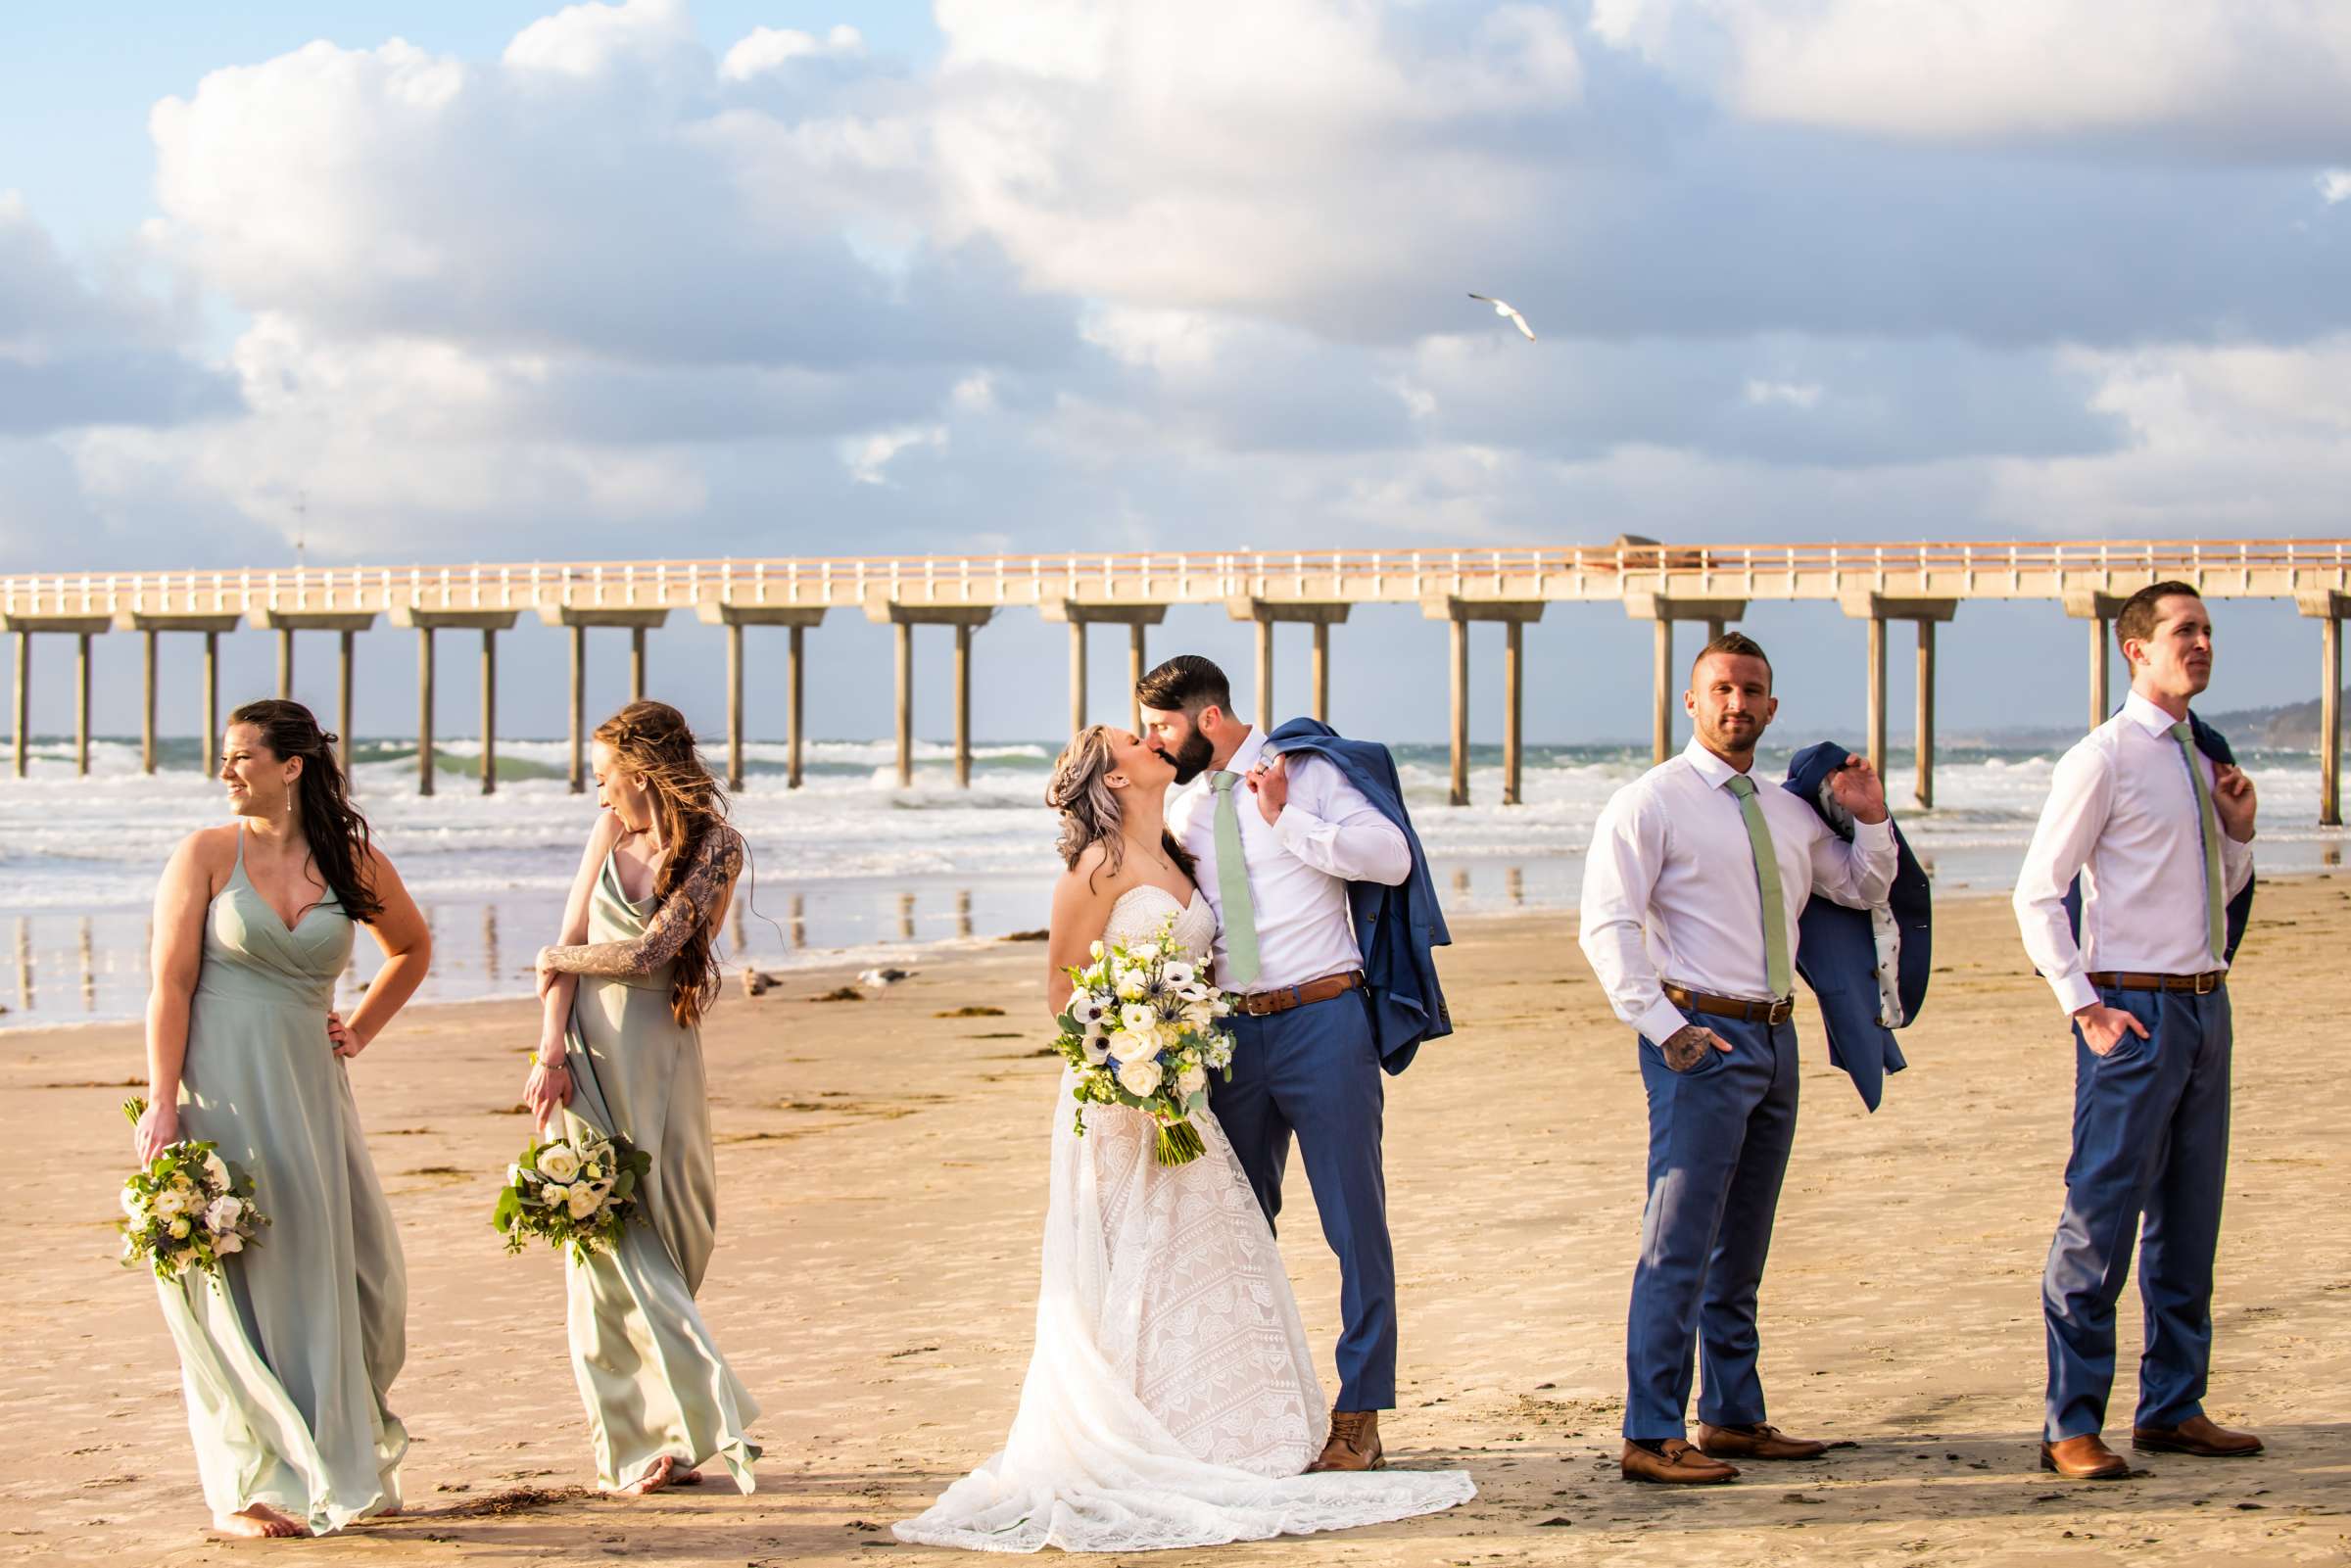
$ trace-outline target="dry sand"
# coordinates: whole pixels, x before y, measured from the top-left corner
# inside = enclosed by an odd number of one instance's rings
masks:
[[[2063,1485],[2035,1469],[2042,1350],[2037,1280],[2058,1204],[2071,1103],[2072,1052],[2000,900],[1946,904],[1934,995],[1881,1114],[1867,1117],[1803,1014],[1806,1103],[1763,1297],[1764,1373],[1782,1426],[1853,1444],[1820,1464],[1751,1467],[1741,1484],[1693,1492],[1628,1487],[1615,1477],[1622,1320],[1642,1193],[1643,1107],[1631,1037],[1608,1019],[1563,917],[1466,924],[1444,966],[1460,1030],[1390,1086],[1387,1156],[1402,1298],[1404,1388],[1384,1434],[1398,1463],[1469,1468],[1482,1496],[1453,1512],[1373,1530],[1156,1557],[1161,1564],[1946,1562],[2344,1560],[2351,1538],[2351,1232],[2340,1148],[2351,1106],[2336,1002],[2351,927],[2351,876],[2269,885],[2237,979],[2236,1126],[2221,1269],[2211,1412],[2261,1431],[2271,1452],[2248,1462],[2156,1457],[2129,1484]],[[1041,1054],[1039,947],[1010,944],[936,963],[874,1001],[811,1002],[843,976],[806,975],[755,1002],[731,991],[707,1034],[726,1205],[703,1309],[765,1408],[760,1493],[738,1497],[724,1480],[634,1503],[596,1497],[564,1346],[557,1259],[503,1257],[486,1219],[496,1175],[524,1137],[515,1103],[533,1013],[513,1003],[415,1010],[354,1069],[374,1154],[401,1218],[411,1274],[410,1358],[395,1401],[416,1438],[407,1473],[411,1514],[318,1544],[232,1544],[207,1540],[170,1349],[146,1277],[115,1266],[108,1215],[129,1153],[116,1106],[141,1069],[137,1031],[109,1027],[0,1035],[0,1093],[13,1184],[0,1287],[7,1352],[0,1377],[0,1560],[213,1563],[264,1554],[332,1562],[767,1563],[961,1560],[894,1543],[886,1530],[994,1447],[1014,1407],[1028,1349],[1056,1064]],[[1327,1357],[1337,1285],[1297,1169],[1284,1240],[1311,1332]],[[2124,1307],[2125,1350],[2138,1339],[2135,1295]],[[2127,1420],[2134,1381],[2126,1368],[2113,1406]]]

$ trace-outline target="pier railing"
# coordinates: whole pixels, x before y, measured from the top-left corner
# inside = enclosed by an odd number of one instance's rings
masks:
[[[2287,596],[2316,590],[2351,588],[2351,539],[2232,541],[2079,541],[1729,545],[1618,544],[1609,546],[1387,550],[1236,551],[751,558],[20,574],[0,577],[0,615],[221,614],[574,608],[679,608],[712,602],[824,608],[887,602],[1010,606],[1048,603],[1215,603],[1240,598],[1409,603],[1443,594],[1559,601],[1620,598],[1641,592],[1692,597],[1832,599],[1868,592],[1895,597],[2059,598],[2072,592],[2105,592],[2170,576],[2196,583],[2208,596]]]
[[[2339,823],[2341,623],[2351,612],[2351,539],[1962,541],[1875,543],[1673,544],[1623,536],[1608,545],[1376,549],[796,557],[57,573],[0,576],[0,631],[16,633],[15,772],[26,771],[31,647],[35,635],[75,637],[76,765],[87,770],[91,638],[114,629],[145,636],[143,757],[154,768],[158,637],[200,633],[207,751],[217,727],[217,638],[243,625],[276,632],[279,693],[292,695],[297,632],[337,634],[341,732],[351,735],[354,637],[382,618],[419,634],[418,788],[434,788],[435,634],[480,632],[483,713],[495,714],[497,636],[529,612],[570,636],[570,780],[583,788],[584,673],[590,628],[629,631],[632,692],[646,691],[647,636],[679,609],[727,629],[729,779],[742,780],[745,629],[785,629],[790,782],[799,783],[803,639],[834,609],[851,609],[894,627],[898,778],[911,782],[914,627],[943,627],[953,632],[957,779],[969,780],[972,635],[1000,609],[1027,607],[1069,625],[1072,726],[1087,720],[1086,641],[1090,627],[1125,625],[1134,677],[1143,671],[1146,631],[1176,605],[1217,605],[1256,626],[1255,714],[1271,717],[1275,624],[1301,621],[1312,629],[1312,712],[1327,710],[1330,633],[1359,604],[1407,603],[1450,624],[1452,799],[1467,800],[1468,624],[1483,619],[1505,623],[1504,800],[1519,799],[1524,630],[1556,602],[1612,603],[1653,625],[1653,750],[1668,754],[1682,668],[1673,654],[1677,623],[1722,629],[1761,599],[1829,601],[1868,625],[1867,747],[1886,756],[1889,623],[1910,621],[1918,635],[1917,800],[1931,805],[1936,629],[1969,599],[2053,600],[2087,626],[2087,715],[2094,726],[2110,710],[2111,620],[2124,596],[2153,581],[2178,578],[2214,598],[2289,598],[2321,627],[2322,823]],[[494,726],[484,727],[481,787],[495,788]]]

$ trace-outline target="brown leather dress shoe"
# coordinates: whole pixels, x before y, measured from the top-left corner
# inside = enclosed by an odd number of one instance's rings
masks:
[[[2171,1427],[2134,1427],[2133,1448],[2141,1451],[2177,1453],[2201,1457],[2241,1457],[2261,1453],[2265,1446],[2255,1434],[2221,1428],[2201,1413]]]
[[[2098,1434],[2087,1434],[2054,1442],[2042,1441],[2039,1452],[2039,1467],[2073,1480],[2108,1480],[2126,1478],[2130,1472],[2129,1463],[2105,1445]]]
[[[1744,1426],[1713,1426],[1701,1422],[1698,1447],[1710,1457],[1760,1460],[1806,1460],[1820,1457],[1828,1449],[1824,1442],[1792,1439],[1783,1434],[1774,1426],[1762,1423]]]
[[[1681,1439],[1665,1439],[1655,1451],[1627,1440],[1620,1460],[1621,1474],[1626,1481],[1675,1485],[1699,1485],[1728,1483],[1740,1474],[1735,1467],[1704,1455],[1698,1448]]]
[[[1308,1469],[1307,1473],[1368,1471],[1384,1467],[1384,1452],[1378,1434],[1377,1411],[1357,1412],[1334,1410],[1331,1415],[1329,1435],[1321,1454]]]

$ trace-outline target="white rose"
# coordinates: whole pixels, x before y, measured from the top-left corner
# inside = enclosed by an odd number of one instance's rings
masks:
[[[1123,1062],[1118,1073],[1119,1082],[1128,1092],[1140,1098],[1146,1098],[1154,1094],[1160,1086],[1163,1074],[1160,1065],[1154,1057],[1138,1056],[1134,1060]]]
[[[1149,1039],[1124,1030],[1118,1030],[1109,1035],[1107,1043],[1107,1056],[1123,1063],[1131,1060],[1147,1058],[1155,1055],[1155,1047]]]
[[[568,1195],[568,1212],[574,1220],[583,1220],[595,1213],[601,1202],[600,1195],[592,1187],[584,1185],[573,1186]]]
[[[214,1250],[216,1255],[224,1256],[240,1252],[243,1245],[242,1237],[231,1232],[218,1236],[214,1243]]]
[[[176,1189],[168,1187],[149,1199],[147,1205],[148,1212],[155,1218],[168,1220],[176,1217],[185,1212],[186,1201]]]
[[[216,1152],[208,1152],[204,1157],[203,1167],[208,1178],[214,1184],[224,1191],[231,1185],[230,1173],[225,1163]]]
[[[172,1219],[168,1230],[173,1239],[185,1239],[190,1235],[192,1228],[191,1223],[185,1216]]]
[[[1177,1087],[1181,1094],[1187,1097],[1202,1091],[1207,1087],[1208,1077],[1206,1069],[1196,1063],[1186,1065],[1177,1077]]]
[[[208,1228],[216,1232],[223,1232],[233,1229],[244,1212],[244,1206],[240,1200],[232,1196],[224,1196],[215,1200],[207,1209],[204,1217]]]
[[[556,1183],[569,1184],[579,1175],[581,1162],[576,1152],[567,1145],[555,1144],[540,1152],[535,1161],[536,1167],[542,1175]]]
[[[566,1201],[567,1188],[548,1181],[542,1184],[536,1199],[544,1207],[554,1209],[562,1208]]]
[[[1145,995],[1146,981],[1140,971],[1128,970],[1119,975],[1114,989],[1120,998],[1130,1001]]]

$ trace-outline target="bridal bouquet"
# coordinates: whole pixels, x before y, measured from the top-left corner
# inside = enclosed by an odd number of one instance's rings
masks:
[[[491,1223],[504,1236],[507,1253],[521,1253],[529,1237],[539,1237],[559,1248],[569,1245],[577,1261],[586,1262],[592,1255],[616,1243],[636,1200],[637,1188],[650,1168],[651,1156],[588,1130],[575,1139],[559,1137],[528,1146],[506,1172],[507,1179],[497,1200]]]
[[[171,1143],[124,1183],[120,1201],[125,1217],[118,1223],[123,1239],[120,1260],[125,1267],[147,1261],[159,1279],[168,1281],[192,1270],[219,1271],[221,1259],[258,1243],[258,1231],[270,1222],[253,1206],[254,1182],[242,1168],[220,1158],[214,1142],[182,1140]],[[146,1101],[135,1097],[121,1107],[135,1126],[145,1112]]]
[[[1155,940],[1091,945],[1089,964],[1069,969],[1075,989],[1058,1022],[1061,1031],[1055,1046],[1076,1070],[1077,1133],[1084,1134],[1083,1107],[1088,1104],[1121,1105],[1146,1113],[1158,1122],[1156,1159],[1164,1165],[1180,1165],[1205,1153],[1205,1146],[1188,1117],[1206,1106],[1209,1070],[1222,1070],[1229,1081],[1233,1039],[1215,1024],[1229,1013],[1229,1003],[1202,979],[1205,964],[1174,941],[1172,917]]]

